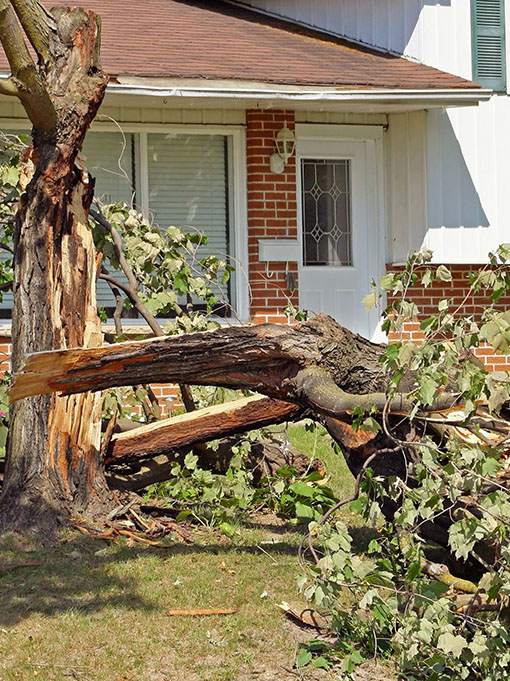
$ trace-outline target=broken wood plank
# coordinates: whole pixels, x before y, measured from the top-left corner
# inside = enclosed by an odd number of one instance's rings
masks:
[[[105,464],[119,463],[126,460],[150,458],[179,449],[192,447],[197,444],[282,422],[297,419],[303,412],[302,408],[294,404],[258,395],[252,396],[187,413],[143,426],[127,432],[113,434],[105,458]]]

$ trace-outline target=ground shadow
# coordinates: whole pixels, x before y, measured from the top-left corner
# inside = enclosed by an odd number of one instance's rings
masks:
[[[133,580],[117,577],[109,568],[117,562],[136,559],[141,550],[118,546],[105,552],[105,543],[95,540],[87,540],[80,537],[53,548],[34,551],[15,552],[2,550],[0,554],[0,585],[2,604],[0,611],[0,626],[8,627],[16,624],[35,613],[50,616],[73,609],[87,614],[109,606],[121,606],[127,609],[151,610],[152,605],[139,596],[136,590],[137,585]],[[33,562],[39,564],[32,567],[23,567],[23,563]],[[19,563],[20,567],[10,568]]]
[[[169,542],[167,548],[129,547],[124,543],[112,544],[79,536],[52,549],[27,552],[0,551],[0,585],[2,604],[0,611],[0,627],[11,627],[34,614],[53,616],[71,610],[89,614],[111,607],[148,612],[156,608],[152,603],[139,595],[140,580],[135,571],[125,578],[115,574],[115,565],[135,560],[141,557],[156,556],[161,559],[161,570],[168,569],[168,562],[174,556],[186,555],[199,557],[205,555],[219,555],[240,554],[280,556],[297,554],[297,545],[284,541],[264,542],[263,547],[252,542],[245,545],[235,543],[222,543],[221,537],[217,543],[189,544]],[[39,564],[28,567],[14,565],[31,562]]]

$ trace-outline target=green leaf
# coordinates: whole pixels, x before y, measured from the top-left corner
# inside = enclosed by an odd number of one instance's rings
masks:
[[[188,453],[185,457],[184,462],[184,466],[189,470],[195,470],[197,465],[198,460],[198,456],[195,455],[191,453]]]
[[[362,430],[375,433],[380,432],[381,428],[380,424],[372,417],[368,417],[362,422],[361,427]]]
[[[426,376],[421,379],[420,384],[419,394],[421,402],[426,405],[430,405],[433,403],[436,392],[438,385],[431,377]]]
[[[308,519],[314,519],[315,515],[314,509],[310,506],[302,503],[303,502],[297,501],[295,507],[296,516],[299,518]]]
[[[364,306],[367,310],[372,310],[376,305],[377,301],[377,297],[376,292],[374,292],[367,294],[362,300],[362,302]]]
[[[274,483],[273,488],[274,492],[277,494],[281,494],[285,489],[285,483],[283,480],[279,480]]]
[[[450,653],[459,659],[463,651],[467,645],[466,639],[459,635],[455,635],[451,633],[445,633],[439,636],[437,645],[443,652]]]
[[[313,487],[309,485],[304,482],[299,481],[294,483],[289,486],[289,490],[297,495],[305,497],[313,497],[317,491]]]
[[[313,656],[311,652],[305,648],[301,648],[298,653],[296,660],[296,667],[299,669],[304,667],[308,665],[311,661]]]
[[[423,287],[427,288],[431,284],[432,280],[432,271],[429,269],[427,269],[424,274],[421,282]]]
[[[452,280],[452,275],[449,269],[444,265],[440,265],[436,270],[436,278],[441,281],[447,282],[451,282]]]
[[[385,290],[391,290],[393,287],[395,280],[396,274],[391,272],[386,274],[381,278],[380,283],[382,289]]]
[[[235,535],[236,531],[235,527],[231,524],[225,521],[219,525],[219,527],[220,531],[226,536],[230,538],[231,538]]]
[[[328,670],[332,668],[332,664],[326,657],[322,656],[315,658],[312,663],[313,668]]]

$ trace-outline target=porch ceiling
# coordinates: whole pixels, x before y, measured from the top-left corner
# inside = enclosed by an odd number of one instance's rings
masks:
[[[102,54],[103,65],[112,78],[111,93],[170,98],[191,98],[199,105],[213,105],[211,99],[235,102],[244,106],[281,106],[292,101],[294,108],[302,101],[309,107],[312,101],[321,102],[325,107],[354,106],[375,106],[377,110],[394,110],[395,106],[417,108],[426,106],[474,103],[488,97],[488,92],[472,81],[390,54],[374,50],[217,0],[123,0],[120,8],[118,0],[81,0],[80,4],[97,12],[102,18],[103,45]],[[70,0],[42,0],[47,6],[68,5]],[[0,50],[0,71],[8,72],[7,61]]]

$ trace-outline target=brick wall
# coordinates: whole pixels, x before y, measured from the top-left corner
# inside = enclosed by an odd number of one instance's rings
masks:
[[[468,276],[470,272],[476,271],[477,265],[458,264],[460,265],[447,265],[452,274],[452,282],[435,281],[427,288],[422,287],[419,283],[409,288],[407,298],[417,305],[419,312],[418,321],[405,323],[403,331],[399,334],[390,336],[390,340],[400,340],[419,342],[423,339],[424,335],[420,329],[420,320],[437,313],[439,301],[448,297],[454,310],[456,306],[461,306],[465,314],[480,318],[483,311],[491,302],[489,296],[482,292],[475,294],[470,293],[470,287]],[[510,356],[498,355],[489,347],[481,347],[476,350],[476,354],[492,371],[510,371]],[[506,311],[510,306],[510,296],[504,296],[498,301],[496,307]],[[387,271],[397,271],[402,268],[389,265]],[[388,304],[394,299],[388,294]]]
[[[249,110],[246,114],[247,176],[249,272],[249,279],[251,290],[251,317],[254,322],[274,322],[286,320],[284,311],[289,302],[298,306],[297,279],[297,263],[259,263],[259,239],[297,239],[296,167],[294,155],[289,161],[283,174],[278,175],[271,172],[269,165],[271,155],[275,150],[274,140],[278,131],[286,124],[290,130],[294,130],[294,113],[290,111],[269,111]],[[295,282],[295,289],[291,290],[288,285],[286,274],[287,270],[292,274]]]
[[[11,341],[10,334],[8,335],[0,335],[0,376],[10,369],[10,363]]]

